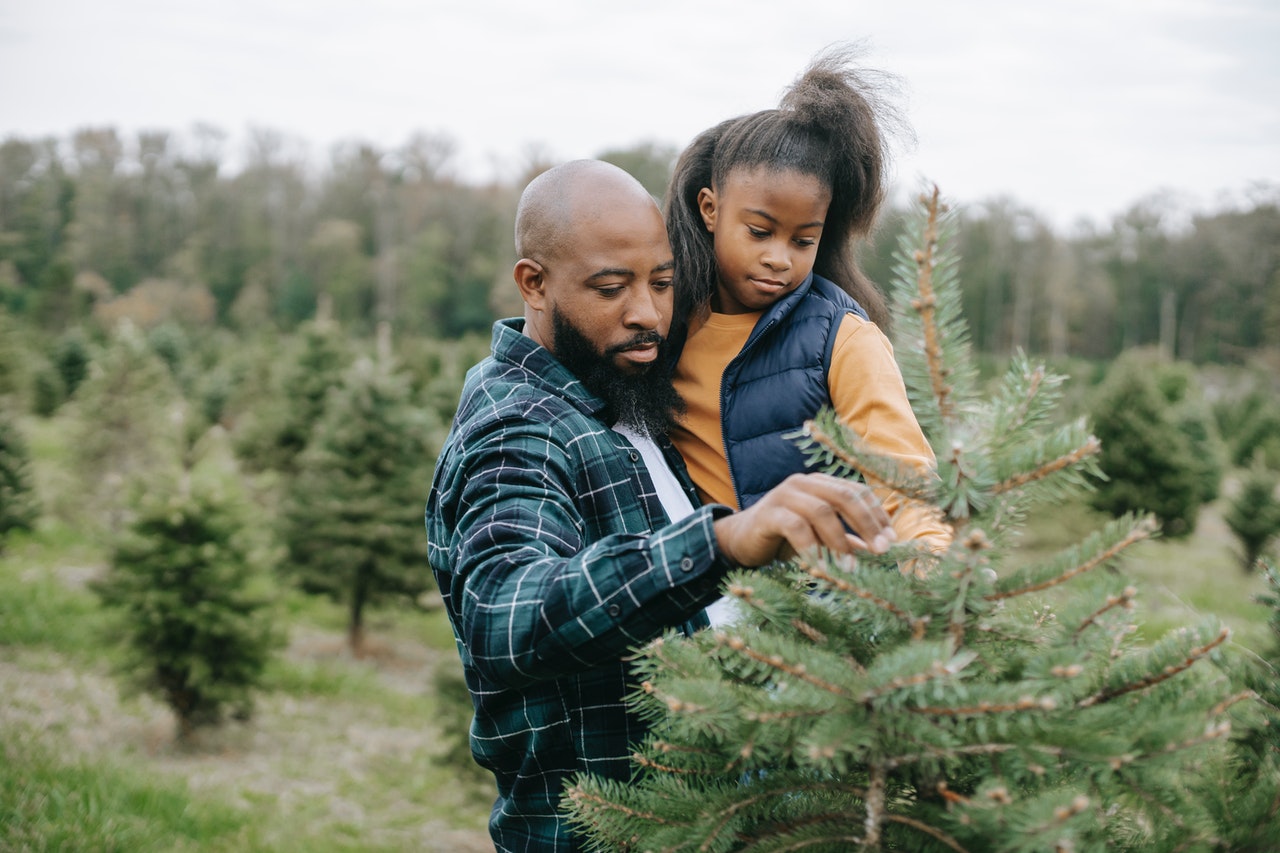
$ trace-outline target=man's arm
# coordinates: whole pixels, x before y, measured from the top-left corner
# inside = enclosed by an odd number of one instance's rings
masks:
[[[677,523],[651,533],[616,534],[588,542],[589,520],[582,517],[575,494],[580,480],[574,459],[545,425],[530,421],[508,422],[468,441],[464,461],[441,486],[449,491],[438,508],[445,528],[451,530],[449,586],[464,642],[475,666],[491,680],[513,686],[563,675],[621,658],[632,648],[687,620],[715,597],[719,581],[731,566],[717,552],[713,520],[729,510],[722,507],[705,507]],[[610,488],[592,498],[605,512],[612,501],[629,502],[632,485],[624,470]]]
[[[717,596],[720,579],[734,566],[759,566],[814,546],[845,553],[864,548],[883,553],[895,538],[887,516],[866,486],[822,474],[793,475],[744,512],[734,513],[714,504],[652,533],[615,534],[587,543],[587,524],[573,495],[579,481],[572,457],[544,424],[517,421],[469,440],[465,461],[442,486],[458,492],[446,498],[442,528],[450,530],[451,567],[448,582],[468,653],[477,668],[493,681],[514,686],[560,676],[616,659],[669,628],[684,622]],[[630,478],[620,474],[611,489],[630,490]],[[845,524],[860,535],[847,534]]]

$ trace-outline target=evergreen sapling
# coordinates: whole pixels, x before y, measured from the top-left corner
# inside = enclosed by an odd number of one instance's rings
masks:
[[[422,508],[421,487],[429,478],[432,456],[425,437],[433,432],[411,402],[407,380],[385,364],[362,358],[346,373],[341,384],[330,395],[307,450],[298,456],[298,473],[290,483],[284,509],[284,536],[290,556],[288,570],[306,592],[325,595],[346,605],[349,614],[348,634],[351,651],[359,657],[364,651],[364,618],[367,608],[396,598],[412,601],[432,587],[425,545],[420,532]]]
[[[0,554],[4,549],[4,539],[11,530],[31,530],[41,512],[35,488],[28,448],[17,422],[4,407],[0,405]]]
[[[921,476],[869,451],[829,414],[814,419],[801,437],[816,468],[882,482],[945,515],[955,539],[945,554],[902,542],[888,554],[841,558],[817,551],[762,571],[735,572],[725,586],[747,613],[737,624],[684,638],[673,633],[639,650],[634,710],[652,725],[635,754],[636,778],[628,785],[581,775],[565,791],[563,806],[591,849],[648,851],[1053,850],[1121,849],[1166,850],[1211,846],[1219,839],[1210,807],[1196,779],[1222,764],[1237,700],[1210,661],[1227,644],[1228,634],[1213,618],[1175,631],[1147,648],[1133,642],[1135,589],[1111,569],[1126,549],[1154,534],[1152,521],[1125,515],[1043,563],[1017,568],[1005,565],[1030,505],[1068,497],[1097,474],[1098,443],[1080,422],[1054,428],[1051,418],[1062,380],[1017,357],[992,397],[983,400],[969,353],[955,262],[944,247],[951,222],[935,192],[925,197],[898,250],[894,284],[895,346],[914,409],[937,454],[937,478]]]
[[[271,550],[263,545],[248,508],[223,477],[206,475],[199,464],[195,472],[186,472],[177,483],[166,486],[155,480],[147,492],[140,494],[132,522],[114,548],[109,573],[93,587],[105,605],[121,614],[120,632],[127,654],[123,669],[135,686],[159,696],[176,715],[179,741],[187,742],[198,728],[219,725],[228,709],[238,718],[247,718],[252,708],[253,690],[261,685],[267,663],[284,639],[272,620]]]

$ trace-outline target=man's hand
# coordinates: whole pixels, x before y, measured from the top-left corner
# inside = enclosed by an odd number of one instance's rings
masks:
[[[717,520],[714,527],[720,552],[730,561],[744,567],[755,567],[819,545],[839,554],[863,549],[882,554],[896,539],[887,514],[867,485],[819,473],[791,475],[749,508]],[[851,535],[845,528],[846,522],[856,535]]]

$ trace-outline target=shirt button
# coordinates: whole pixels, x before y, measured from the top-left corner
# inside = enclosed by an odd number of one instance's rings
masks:
[[[608,607],[608,612],[610,616],[615,617],[619,616],[621,612],[621,608],[618,604],[613,604]]]
[[[640,458],[640,454],[636,451],[632,450],[629,454],[631,461],[638,462]]]
[[[685,572],[689,572],[693,570],[694,566],[694,562],[691,558],[686,556],[681,560],[680,565],[681,570]]]

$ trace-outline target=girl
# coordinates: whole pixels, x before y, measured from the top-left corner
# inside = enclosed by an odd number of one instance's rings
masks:
[[[668,193],[667,225],[676,261],[676,319],[671,336],[679,354],[673,381],[688,409],[672,435],[704,500],[744,509],[790,474],[805,471],[804,455],[786,436],[828,405],[875,450],[921,469],[932,469],[935,457],[914,416],[889,341],[878,326],[888,319],[884,299],[853,261],[854,239],[867,237],[884,196],[886,148],[874,107],[859,76],[846,68],[848,53],[840,50],[819,58],[784,95],[780,107],[725,121],[698,136],[678,159]],[[921,539],[932,548],[946,548],[951,531],[924,507],[904,506],[897,494],[887,489],[876,492],[892,519],[898,540]]]

